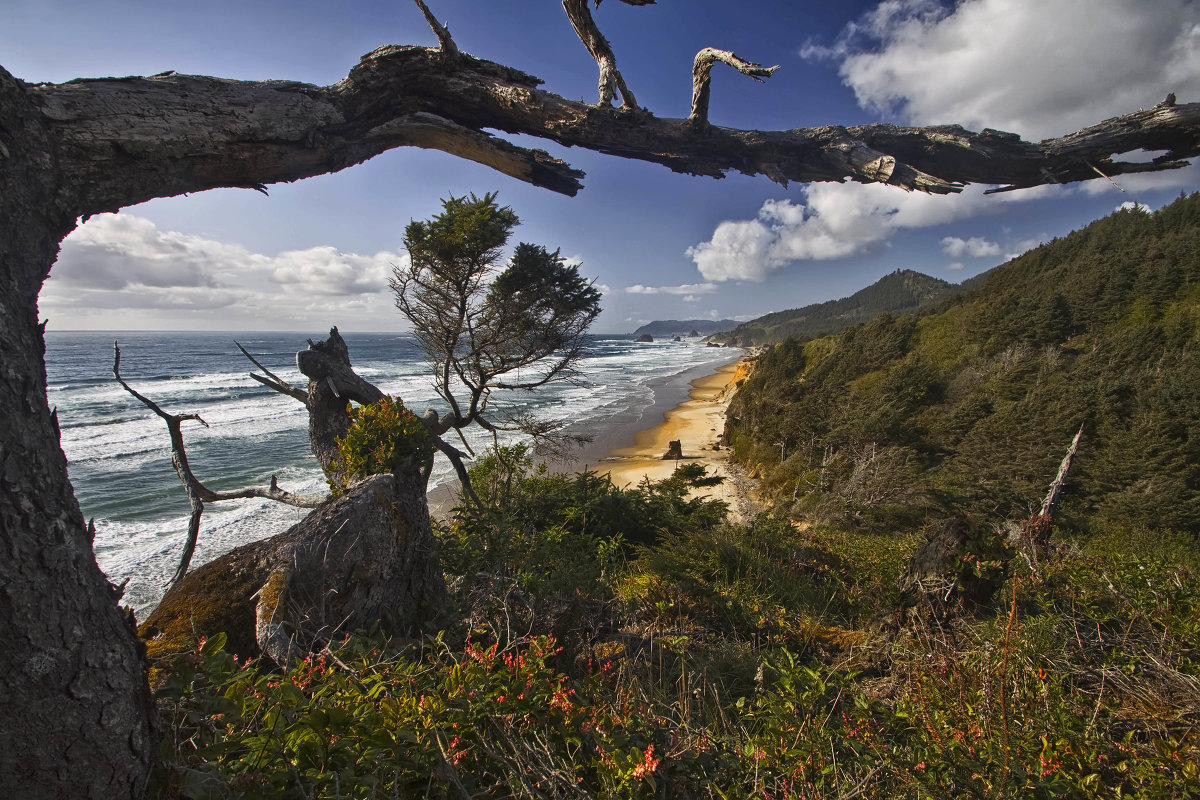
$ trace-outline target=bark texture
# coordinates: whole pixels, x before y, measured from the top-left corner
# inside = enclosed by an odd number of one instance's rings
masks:
[[[43,335],[37,321],[36,297],[63,240],[79,218],[161,197],[220,187],[256,187],[341,170],[396,146],[434,148],[481,163],[532,184],[570,195],[579,191],[582,174],[543,152],[513,146],[485,130],[528,134],[563,144],[661,164],[681,173],[718,177],[731,170],[778,181],[876,181],[934,192],[956,192],[968,181],[1023,187],[1176,167],[1200,151],[1200,104],[1163,103],[1057,139],[1032,144],[1006,133],[949,126],[922,129],[879,125],[764,132],[694,125],[633,110],[591,106],[540,90],[538,79],[510,68],[442,49],[384,46],[367,55],[342,81],[324,88],[290,81],[249,82],[181,75],[80,80],[58,85],[27,85],[0,69],[0,403],[0,641],[0,671],[7,683],[0,706],[0,768],[8,794],[20,797],[139,797],[151,756],[151,719],[141,650],[114,592],[96,566],[84,523],[70,487],[55,420],[46,403]],[[1113,162],[1112,154],[1141,149],[1168,151],[1152,164]]]
[[[880,124],[850,127],[828,126],[782,131],[739,130],[572,101],[538,88],[540,79],[491,62],[423,47],[384,46],[365,56],[345,79],[327,88],[285,81],[249,82],[190,76],[82,80],[28,88],[50,136],[59,144],[61,162],[75,165],[68,201],[77,216],[113,210],[156,197],[228,186],[256,187],[340,170],[397,146],[434,148],[482,163],[513,177],[569,195],[577,193],[583,174],[541,151],[517,147],[486,133],[485,129],[522,133],[618,156],[659,163],[677,172],[718,177],[732,170],[781,182],[858,180],[942,193],[959,191],[967,182],[1023,187],[1083,180],[1177,167],[1200,152],[1200,103],[1176,104],[1173,99],[1063,137],[1031,143],[1001,131],[972,132],[958,126],[918,128]],[[1166,152],[1150,164],[1113,161],[1112,154],[1142,149]]]
[[[261,651],[283,664],[301,651],[327,643],[334,635],[366,629],[381,621],[386,630],[402,635],[419,629],[437,613],[446,593],[432,539],[424,482],[415,467],[396,474],[374,476],[332,499],[283,534],[238,548],[194,570],[173,586],[140,628],[154,658],[169,658],[194,646],[197,638],[224,631],[228,636],[227,649],[243,656]]]
[[[0,643],[0,671],[5,685],[0,695],[0,768],[5,796],[27,798],[100,798],[140,796],[145,787],[152,750],[152,710],[144,670],[144,655],[130,619],[118,606],[117,594],[96,565],[88,532],[69,482],[55,415],[46,406],[43,331],[37,320],[37,294],[63,238],[75,226],[68,195],[45,177],[58,153],[42,116],[22,84],[0,69],[0,409]]]

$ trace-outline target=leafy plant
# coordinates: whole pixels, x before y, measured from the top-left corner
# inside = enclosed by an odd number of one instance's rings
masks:
[[[333,467],[342,480],[331,486],[337,494],[344,491],[350,481],[371,475],[391,473],[406,468],[424,464],[433,454],[433,439],[421,420],[412,412],[405,408],[401,400],[388,396],[374,403],[351,410],[351,424],[346,434],[338,439],[338,454]]]

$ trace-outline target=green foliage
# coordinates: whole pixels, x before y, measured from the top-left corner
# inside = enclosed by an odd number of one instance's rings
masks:
[[[391,283],[397,308],[406,316],[432,367],[435,391],[452,407],[454,428],[462,428],[476,421],[493,431],[482,415],[494,400],[493,389],[532,389],[570,375],[584,351],[584,334],[599,313],[601,293],[579,274],[577,266],[567,264],[558,251],[525,243],[518,245],[508,267],[500,271],[498,261],[518,219],[510,208],[498,206],[495,193],[443,200],[443,212],[427,221],[412,221],[406,228],[404,240],[410,255],[410,264],[394,266]],[[518,423],[518,427],[537,428],[535,424]]]
[[[203,798],[459,797],[463,795],[653,797],[664,742],[640,710],[615,702],[601,673],[573,680],[548,665],[559,649],[551,638],[539,637],[521,641],[504,650],[470,642],[457,651],[436,638],[419,647],[400,648],[381,640],[348,638],[341,645],[308,658],[284,674],[273,674],[253,660],[240,664],[213,639],[179,662],[157,696],[171,727],[162,749],[168,765],[159,778],[159,792],[199,800]]]
[[[763,516],[744,529],[685,512],[687,488],[708,477],[695,471],[627,493],[609,489],[596,476],[553,476],[533,467],[522,447],[483,458],[477,480],[495,506],[486,524],[501,532],[540,531],[540,538],[511,540],[505,556],[536,579],[517,583],[497,574],[457,593],[463,603],[496,585],[489,627],[471,619],[465,642],[450,633],[407,646],[357,634],[281,673],[227,654],[222,635],[203,641],[165,673],[157,694],[164,732],[156,793],[190,798],[343,797],[714,797],[735,798],[910,797],[1183,798],[1200,796],[1200,735],[1191,722],[1200,710],[1195,688],[1200,681],[1200,554],[1195,534],[1131,528],[1060,543],[1038,574],[1011,568],[994,608],[925,627],[891,628],[901,571],[918,540],[820,526],[803,530],[778,517]],[[656,495],[663,530],[625,559],[577,545],[612,524],[606,510],[627,503],[654,510],[646,495]],[[562,621],[553,597],[586,607],[569,618],[568,635],[588,630],[592,645],[568,645],[546,634]],[[480,543],[463,567],[503,567]],[[486,522],[458,520],[456,536],[478,537]],[[625,496],[609,508],[598,500],[611,492]],[[503,637],[498,618],[523,632]]]
[[[582,599],[602,601],[611,595],[607,581],[634,545],[653,543],[667,531],[711,529],[724,519],[725,503],[689,496],[690,491],[712,484],[703,467],[688,464],[667,480],[619,490],[608,477],[585,471],[574,475],[551,475],[543,464],[534,468],[526,445],[492,449],[469,470],[471,483],[485,508],[460,510],[451,524],[439,526],[440,550],[447,572],[464,576],[469,585],[482,573],[489,582],[510,581],[521,591],[526,606],[533,614],[552,614],[566,606],[577,607]]]
[[[447,284],[474,281],[482,269],[496,261],[511,232],[520,223],[517,215],[507,206],[501,207],[495,202],[496,192],[482,196],[452,197],[442,201],[443,212],[426,221],[412,221],[405,227],[404,242],[415,267],[432,270]]]
[[[371,475],[390,473],[424,464],[433,455],[433,443],[431,435],[418,417],[405,408],[402,401],[388,396],[377,402],[350,410],[351,424],[346,434],[337,440],[338,452],[333,468],[341,480],[333,487],[335,492],[344,491],[349,481]]]
[[[558,250],[550,252],[543,247],[521,242],[516,247],[509,266],[496,277],[489,290],[487,299],[490,315],[485,324],[490,334],[519,352],[533,349],[548,355],[568,344],[571,338],[583,332],[599,313],[601,293],[579,274],[577,267],[566,263]],[[547,332],[552,332],[554,341],[547,340]]]
[[[914,317],[880,316],[866,325],[802,345],[784,341],[765,352],[731,408],[730,441],[738,458],[760,467],[771,499],[798,518],[883,531],[918,528],[928,519],[949,516],[1026,518],[1041,499],[1075,430],[1084,422],[1086,432],[1058,519],[1072,527],[1145,526],[1184,529],[1200,527],[1200,349],[1200,247],[1200,195],[1193,194],[1153,214],[1122,211],[993,270],[974,292]]]

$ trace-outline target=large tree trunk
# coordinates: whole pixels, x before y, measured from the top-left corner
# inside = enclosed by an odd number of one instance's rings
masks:
[[[141,646],[134,635],[132,619],[119,609],[115,592],[96,565],[88,532],[68,479],[66,460],[59,446],[57,422],[46,403],[43,335],[37,320],[37,294],[63,238],[74,226],[74,215],[46,173],[56,147],[46,136],[41,115],[25,98],[25,88],[0,69],[0,299],[0,673],[5,687],[0,692],[0,793],[13,798],[102,798],[139,796],[145,788],[152,751],[151,709]]]
[[[718,177],[731,169],[781,182],[854,179],[938,192],[957,192],[966,181],[1026,186],[1173,167],[1200,151],[1200,104],[1174,105],[1174,99],[1060,139],[1029,143],[995,130],[975,133],[956,127],[835,126],[775,132],[742,131],[573,102],[537,88],[539,79],[453,50],[387,46],[370,53],[343,81],[325,88],[284,81],[255,83],[190,76],[87,80],[58,85],[27,86],[0,69],[0,476],[0,604],[0,673],[7,683],[0,705],[0,768],[6,793],[19,797],[139,796],[150,759],[150,711],[138,642],[93,558],[81,514],[72,494],[53,418],[46,404],[42,335],[36,319],[36,295],[76,218],[166,196],[219,187],[252,187],[336,171],[402,145],[437,149],[482,163],[522,180],[568,194],[578,191],[582,174],[543,152],[519,148],[487,134],[486,129],[528,134],[623,157],[660,163],[678,172]],[[1113,163],[1110,155],[1142,148],[1169,152],[1154,164]]]

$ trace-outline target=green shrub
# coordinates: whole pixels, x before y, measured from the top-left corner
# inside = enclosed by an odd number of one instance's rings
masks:
[[[405,408],[401,400],[387,396],[377,402],[350,410],[351,424],[346,434],[337,440],[338,452],[333,468],[338,478],[330,482],[335,494],[344,491],[350,481],[371,475],[392,473],[409,466],[422,464],[432,456],[434,448],[432,436],[418,417]]]

